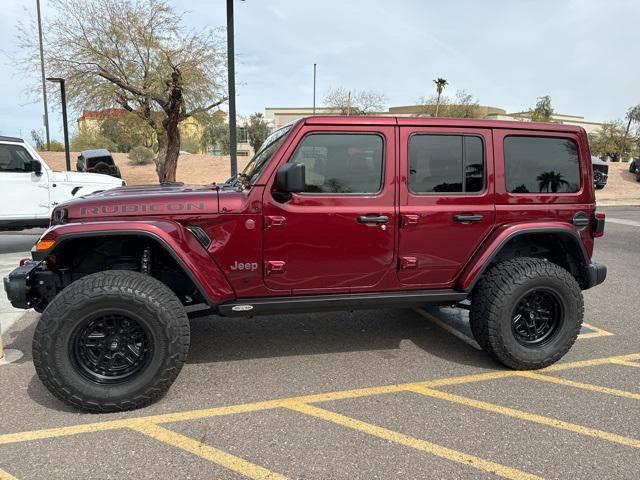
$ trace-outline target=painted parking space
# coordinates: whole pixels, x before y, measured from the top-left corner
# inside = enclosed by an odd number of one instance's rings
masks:
[[[474,339],[469,322],[469,318],[468,311],[462,308],[444,307],[426,307],[415,309],[416,313],[430,322],[436,325],[477,350],[483,350]],[[578,339],[581,340],[611,336],[615,334],[613,333],[588,323],[583,323]]]
[[[300,478],[300,472],[268,457],[270,442],[260,443],[260,453],[251,454],[238,447],[238,441],[225,441],[199,424],[182,430],[179,424],[239,415],[259,414],[244,424],[265,424],[260,415],[280,411],[274,425],[294,427],[305,433],[294,443],[303,443],[308,436],[323,429],[325,424],[386,442],[391,447],[420,452],[420,456],[435,457],[447,471],[446,463],[459,465],[458,474],[462,478],[476,475],[464,473],[471,467],[484,477],[495,476],[518,479],[543,477],[546,471],[534,465],[521,465],[516,462],[522,456],[514,455],[505,464],[497,461],[499,457],[485,451],[486,445],[481,436],[475,438],[475,443],[461,445],[451,441],[452,437],[422,430],[419,435],[388,427],[388,420],[376,418],[376,414],[387,409],[375,408],[370,412],[371,418],[363,419],[361,414],[345,414],[336,409],[336,402],[360,399],[383,399],[394,395],[401,405],[404,398],[412,398],[400,412],[421,412],[421,418],[434,408],[412,408],[415,396],[466,409],[466,416],[478,412],[515,422],[514,431],[522,424],[543,428],[545,432],[556,431],[563,436],[570,435],[571,441],[596,441],[604,456],[611,447],[624,448],[617,453],[624,458],[637,459],[640,440],[634,433],[640,432],[639,418],[640,394],[564,379],[556,373],[610,365],[623,366],[635,374],[640,353],[556,364],[536,373],[502,370],[408,383],[330,392],[219,407],[103,421],[62,427],[11,433],[0,436],[0,479],[20,478],[15,475],[25,468],[26,457],[15,455],[16,447],[23,450],[44,441],[78,439],[89,444],[99,436],[116,432],[142,435],[147,441],[134,447],[143,449],[169,446],[181,455],[187,453],[213,464],[215,468],[248,478],[265,479]],[[604,399],[626,403],[616,410],[621,417],[615,429],[604,429],[572,414],[580,405],[573,405],[567,410],[544,411],[526,394],[532,388],[544,388],[552,386],[558,399],[549,402],[549,395],[542,396],[543,404],[563,405],[562,389],[579,389],[602,397],[598,400],[602,405]],[[343,451],[362,456],[362,441],[355,439],[346,441]],[[497,388],[496,382],[528,382],[532,383],[521,390],[513,385]],[[305,427],[291,412],[320,423]],[[283,434],[270,441],[279,445],[290,436]],[[370,447],[375,462],[375,450],[380,448],[380,441]],[[99,468],[95,477],[87,474],[86,478],[105,478]],[[508,403],[499,392],[510,391]],[[421,470],[413,464],[401,467]],[[212,478],[235,478],[224,474]],[[400,422],[406,425],[408,421],[400,416]],[[517,397],[513,392],[522,392],[523,397]],[[415,424],[410,414],[408,424]],[[328,439],[324,444],[336,444]],[[314,479],[313,470],[307,474]],[[448,421],[441,425],[455,425]]]

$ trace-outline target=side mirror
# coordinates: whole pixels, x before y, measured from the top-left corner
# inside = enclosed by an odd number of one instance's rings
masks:
[[[276,179],[276,187],[279,192],[288,193],[302,192],[306,190],[305,177],[305,165],[302,163],[287,163],[278,169]]]
[[[32,172],[36,174],[38,176],[42,175],[42,166],[40,162],[36,160],[31,160],[31,168]]]

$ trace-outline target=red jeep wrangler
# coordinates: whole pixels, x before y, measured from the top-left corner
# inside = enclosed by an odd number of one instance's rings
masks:
[[[607,267],[590,261],[595,238],[603,234],[604,216],[595,213],[591,159],[585,130],[574,126],[473,120],[354,117],[310,117],[274,131],[241,174],[221,185],[196,187],[179,184],[119,188],[77,199],[55,208],[51,225],[32,250],[33,261],[25,261],[5,279],[5,288],[13,306],[42,312],[33,341],[33,356],[37,373],[51,392],[64,401],[90,411],[117,411],[145,406],[162,395],[176,378],[187,356],[190,340],[189,317],[200,315],[242,316],[341,309],[451,305],[470,299],[470,323],[476,340],[493,358],[513,369],[538,369],[557,361],[569,350],[578,335],[583,317],[582,291],[603,282]]]

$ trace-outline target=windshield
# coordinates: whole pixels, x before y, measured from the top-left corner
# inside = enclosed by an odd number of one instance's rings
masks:
[[[294,124],[288,124],[272,133],[265,141],[253,158],[244,169],[241,174],[243,181],[249,184],[253,184],[257,179],[268,164],[275,153],[283,142],[289,132],[292,128]]]

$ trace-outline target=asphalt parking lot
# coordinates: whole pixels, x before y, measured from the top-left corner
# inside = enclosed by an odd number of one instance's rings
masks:
[[[31,362],[30,342],[38,315],[28,311],[4,332],[5,348],[21,350],[25,355],[17,362],[0,367],[0,479],[96,478],[318,479],[533,478],[638,479],[640,468],[640,333],[637,327],[640,307],[640,207],[608,207],[606,236],[598,241],[594,258],[609,265],[609,277],[603,285],[586,292],[585,327],[576,345],[561,362],[540,372],[507,371],[479,351],[468,336],[465,314],[450,309],[390,310],[237,319],[201,318],[192,322],[192,345],[189,361],[166,397],[146,409],[120,414],[96,415],[80,413],[55,400],[38,380]]]

